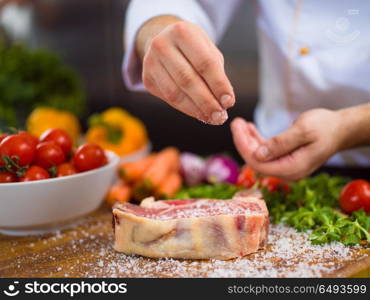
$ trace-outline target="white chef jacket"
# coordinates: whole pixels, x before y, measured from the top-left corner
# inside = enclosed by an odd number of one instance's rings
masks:
[[[256,0],[257,28],[260,56],[260,98],[255,113],[255,121],[263,136],[268,138],[286,130],[299,114],[309,109],[318,108],[338,109],[370,102],[370,1],[358,0],[347,1],[343,0]],[[228,23],[241,0],[132,0],[127,12],[125,31],[126,51],[123,64],[123,77],[128,88],[132,90],[145,90],[142,83],[140,65],[134,50],[134,42],[137,31],[143,23],[154,16],[171,14],[199,25],[209,34],[210,38],[216,42],[220,39]],[[333,166],[370,166],[370,146],[341,152],[329,159],[327,164]]]

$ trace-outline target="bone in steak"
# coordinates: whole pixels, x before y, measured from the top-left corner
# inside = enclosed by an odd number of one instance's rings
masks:
[[[166,200],[156,201],[152,198],[145,199],[140,206],[127,203],[117,203],[113,209],[113,221],[115,236],[115,249],[126,254],[138,254],[144,256],[156,258],[166,257],[192,259],[208,259],[212,258],[225,260],[244,256],[265,247],[267,240],[269,220],[268,213],[265,203],[261,198],[251,196],[243,197],[239,196],[229,200],[200,199],[178,200]]]

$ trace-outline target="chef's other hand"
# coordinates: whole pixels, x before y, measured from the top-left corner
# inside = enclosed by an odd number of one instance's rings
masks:
[[[194,24],[179,19],[173,16],[159,16],[150,20],[141,27],[136,38],[136,47],[138,55],[142,58],[143,68],[142,77],[144,85],[150,93],[162,99],[175,108],[182,112],[205,122],[215,125],[223,124],[228,118],[226,109],[234,105],[235,98],[232,86],[224,71],[224,60],[222,54],[201,28]]]
[[[253,123],[247,122],[240,118],[236,118],[231,125],[234,142],[240,154],[249,165],[258,172],[268,175],[278,176],[288,180],[297,180],[310,174],[324,163],[330,157],[337,152],[347,148],[346,142],[349,129],[345,127],[341,113],[324,109],[315,109],[303,113],[292,125],[289,129],[278,135],[266,140],[260,135]]]

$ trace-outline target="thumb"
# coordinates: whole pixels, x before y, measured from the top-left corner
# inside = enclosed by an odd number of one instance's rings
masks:
[[[255,157],[260,161],[267,161],[279,158],[292,152],[296,149],[310,142],[307,138],[307,136],[302,133],[298,126],[293,126],[284,132],[267,140],[261,145],[258,148],[255,152]]]
[[[255,150],[258,148],[259,144],[257,140],[252,136],[249,129],[248,124],[244,119],[238,117],[231,122],[231,126],[234,143],[238,151],[245,161],[247,161],[251,158]]]

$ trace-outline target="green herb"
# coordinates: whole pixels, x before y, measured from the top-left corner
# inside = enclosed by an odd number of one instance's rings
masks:
[[[28,168],[28,166],[22,166],[22,168],[19,164],[19,157],[12,158],[7,155],[2,155],[1,158],[2,159],[4,163],[3,165],[0,169],[0,171],[10,172],[15,174],[19,177],[22,177]]]
[[[339,209],[338,202],[340,192],[349,179],[341,177],[331,177],[325,173],[318,176],[307,178],[292,184],[290,193],[286,195],[282,192],[269,193],[265,189],[263,192],[273,223],[284,223],[289,225],[300,231],[310,231],[310,240],[315,244],[329,243],[335,241],[339,241],[346,245],[358,244],[361,240],[370,241],[369,228],[370,230],[370,215],[368,215],[362,210],[355,212],[349,217],[339,214],[335,209]]]
[[[175,197],[177,199],[204,198],[221,199],[228,199],[232,198],[235,193],[241,189],[239,187],[225,183],[220,183],[216,184],[210,185],[203,184],[205,185],[200,185],[193,187],[185,188],[180,190]]]
[[[46,50],[32,49],[20,44],[15,44],[10,46],[6,46],[0,40],[0,93],[1,97],[0,106],[0,126],[5,127],[11,126],[18,127],[24,124],[19,124],[17,120],[25,120],[26,116],[37,106],[48,106],[69,111],[79,116],[85,110],[85,95],[80,79],[74,70],[64,64],[59,57]]]

